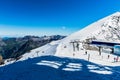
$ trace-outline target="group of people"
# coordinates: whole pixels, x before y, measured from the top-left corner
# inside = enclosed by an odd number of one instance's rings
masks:
[[[72,42],[73,47],[73,51],[79,51],[80,47],[79,49],[79,43],[77,42]],[[119,56],[115,57],[114,58],[114,62],[118,62],[119,60]],[[101,47],[99,47],[99,55],[101,55]],[[85,51],[85,55],[87,55],[88,54],[86,50]],[[110,55],[108,55],[107,57],[109,60],[110,56]],[[90,57],[90,56],[89,54],[88,57],[88,61]],[[75,53],[73,53],[73,56],[75,56]],[[114,52],[112,49],[112,54]],[[66,46],[65,47],[66,49]]]
[[[114,62],[118,62],[119,60],[119,56],[115,57],[114,58]],[[108,60],[110,57],[110,55],[108,55]]]
[[[114,62],[118,62],[119,58],[118,56],[116,57],[114,57]]]
[[[114,62],[118,62],[119,60],[119,56],[115,57],[114,58]],[[108,60],[110,57],[110,55],[108,55]]]

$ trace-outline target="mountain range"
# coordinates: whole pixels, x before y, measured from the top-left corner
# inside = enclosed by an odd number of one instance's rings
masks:
[[[9,38],[4,37],[6,38],[1,38],[0,41],[0,53],[3,57],[5,59],[11,58],[15,58],[20,56],[25,53],[30,51],[30,50],[34,49],[38,47],[40,47],[52,41],[58,40],[61,39],[62,39],[66,36],[54,35],[52,36],[44,36],[40,37],[36,36],[28,36],[17,38],[11,38],[7,37]]]

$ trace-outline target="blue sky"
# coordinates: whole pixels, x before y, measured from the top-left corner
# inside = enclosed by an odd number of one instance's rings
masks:
[[[68,35],[79,30],[92,23],[104,17],[114,13],[118,11],[120,11],[120,0],[0,0],[0,34],[1,36],[6,35],[12,36],[31,35],[36,35],[40,36],[45,35],[53,35],[57,34],[64,35]]]

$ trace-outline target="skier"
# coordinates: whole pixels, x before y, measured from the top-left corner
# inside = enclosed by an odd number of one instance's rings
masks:
[[[66,46],[65,44],[64,48],[68,47]]]
[[[44,53],[44,51],[41,52]]]
[[[108,55],[108,60],[110,57],[110,55]]]
[[[116,62],[116,58],[114,56],[114,62]]]
[[[73,56],[75,56],[75,53],[73,53]]]
[[[86,56],[87,55],[87,51],[85,51]]]
[[[116,62],[118,62],[119,58],[117,55]]]

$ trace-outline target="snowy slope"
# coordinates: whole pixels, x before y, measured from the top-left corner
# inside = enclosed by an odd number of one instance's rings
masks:
[[[66,38],[64,39],[63,40],[59,46],[58,45],[56,55],[65,56],[70,55],[68,54],[73,54],[72,44],[70,44],[70,42],[75,40],[84,41],[85,39],[94,38],[96,40],[105,41],[116,42],[120,42],[120,12],[117,12],[113,14],[102,19],[97,21],[81,30],[72,34]],[[62,48],[65,46],[67,46],[67,48]],[[83,44],[80,44],[80,48],[82,45]]]
[[[4,66],[0,66],[0,80],[90,80],[88,79],[93,80],[119,80],[120,78],[120,58],[117,63],[113,59],[118,57],[115,55],[110,54],[107,52],[102,52],[102,55],[100,56],[97,51],[93,51],[87,50],[87,53],[86,55],[85,52],[86,50],[82,49],[82,44],[79,45],[80,49],[78,52],[77,50],[75,51],[73,50],[73,46],[70,42],[74,40],[78,40],[83,41],[86,39],[95,37],[97,40],[110,41],[120,41],[119,34],[120,33],[119,30],[120,24],[119,20],[120,14],[119,12],[117,12],[96,22],[77,32],[72,34],[66,38],[62,40],[58,41],[52,42],[41,47],[30,51],[29,53],[24,54],[20,60],[11,62],[7,62]],[[108,59],[108,55],[110,56]]]
[[[69,40],[78,39],[83,40],[87,38],[95,37],[99,40],[100,39],[105,40],[103,39],[113,41],[114,36],[117,40],[120,40],[117,35],[119,35],[120,25],[120,12],[117,12],[113,14],[97,21],[92,24],[91,24],[79,31],[72,34],[65,39],[65,41]],[[107,39],[108,35],[110,38],[111,39]]]
[[[56,41],[54,41],[43,46],[32,50],[28,53],[24,54],[20,60],[25,60],[29,58],[33,58],[41,56],[52,55],[54,55],[56,52],[56,48],[60,42],[60,40]]]
[[[29,59],[32,58],[30,59],[42,56],[53,55],[56,53],[56,49],[58,45],[60,42],[60,40],[56,41],[54,41],[43,46],[32,50],[30,52],[26,53],[23,55],[22,56],[19,60],[17,60],[17,62]],[[9,63],[6,59],[5,64],[6,65],[8,65],[13,63],[16,62],[16,60],[9,61]],[[5,65],[0,65],[3,66]]]
[[[93,80],[119,80],[120,76],[120,73],[116,70],[119,70],[119,67],[113,67],[103,66],[93,63],[84,60],[78,59],[67,58],[63,58],[52,56],[41,56],[43,57],[38,57],[21,61],[8,65],[4,67],[0,67],[0,80],[90,80],[88,79]]]

